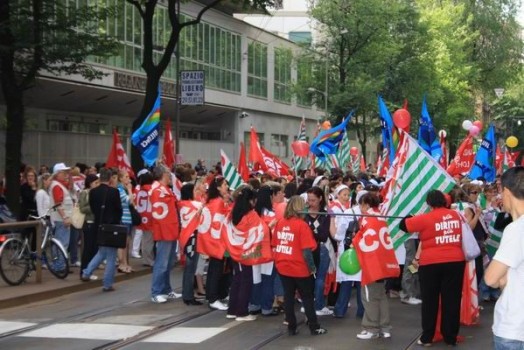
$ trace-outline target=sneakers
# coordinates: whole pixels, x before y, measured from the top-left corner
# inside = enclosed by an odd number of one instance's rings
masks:
[[[328,331],[326,329],[320,327],[316,328],[317,329],[311,331],[311,335],[322,335],[327,333]]]
[[[218,300],[214,302],[209,304],[209,306],[210,308],[222,311],[226,311],[228,308],[229,307],[220,301]]]
[[[226,319],[236,319],[236,315],[228,314],[226,314]]]
[[[402,298],[401,302],[406,304],[413,305],[418,305],[422,303],[422,300],[419,299],[414,297],[411,297],[403,299]]]
[[[329,309],[326,307],[322,308],[324,309],[318,310],[316,311],[316,315],[319,316],[329,316],[333,314],[333,311]]]
[[[166,296],[162,295],[156,295],[158,296],[153,296],[151,299],[152,302],[156,304],[159,304],[167,302],[167,300]]]
[[[84,275],[82,275],[80,279],[85,282],[94,281],[98,280],[98,277],[96,275],[92,275],[88,277]]]
[[[426,347],[431,347],[432,345],[432,343],[423,343],[419,338],[417,341],[417,345],[423,346]]]
[[[249,314],[245,316],[240,316],[235,318],[237,322],[238,321],[254,321],[258,318],[254,315],[249,315]]]
[[[81,262],[79,261],[76,262],[71,264],[72,267],[81,267]]]
[[[360,339],[367,340],[371,339],[375,339],[379,337],[379,334],[377,333],[373,333],[366,330],[364,330],[357,334],[357,338]]]
[[[301,313],[305,313],[305,308],[302,306],[300,309],[300,311]]]
[[[167,295],[167,299],[170,300],[172,300],[177,299],[182,297],[182,294],[176,293],[173,291],[172,291]]]
[[[134,253],[130,256],[133,258],[137,259],[141,259],[142,257],[142,256],[136,253]]]
[[[391,333],[389,332],[381,332],[380,335],[382,337],[388,339],[386,338],[391,338]]]

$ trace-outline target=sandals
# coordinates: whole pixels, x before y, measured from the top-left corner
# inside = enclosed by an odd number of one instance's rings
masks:
[[[122,267],[119,266],[117,269],[118,272],[120,273],[124,273],[128,274],[133,272],[133,271],[130,266],[126,266]]]

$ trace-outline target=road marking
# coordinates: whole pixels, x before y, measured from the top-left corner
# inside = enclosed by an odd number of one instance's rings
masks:
[[[227,330],[229,328],[209,327],[176,327],[155,335],[149,338],[144,339],[143,342],[156,343],[190,343],[195,344],[200,343],[221,333],[222,332]]]
[[[19,336],[26,337],[57,338],[83,339],[114,340],[125,339],[136,335],[144,331],[150,330],[152,327],[137,326],[131,325],[105,324],[97,323],[66,323],[62,324],[55,324],[35,330],[20,334]]]
[[[37,325],[34,323],[21,322],[11,321],[6,321],[0,320],[0,334],[5,334],[14,331],[34,326]]]

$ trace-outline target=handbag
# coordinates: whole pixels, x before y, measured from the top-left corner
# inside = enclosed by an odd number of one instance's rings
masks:
[[[128,226],[119,224],[101,224],[98,226],[97,237],[97,245],[102,246],[117,248],[125,248],[127,243]],[[108,189],[107,189],[104,196],[103,205],[101,206],[100,219],[102,220],[105,208]]]
[[[345,233],[344,242],[344,250],[345,250],[349,249],[352,243],[352,240],[356,233],[359,231],[360,227],[359,222],[356,216],[355,212],[352,207],[351,210],[353,214],[353,220],[349,222],[348,226]]]
[[[128,228],[126,225],[112,224],[100,224],[98,228],[97,243],[99,246],[103,246],[117,248],[125,248],[127,240]]]
[[[79,207],[77,203],[73,208],[73,211],[71,217],[71,223],[74,228],[78,229],[82,229],[83,226],[85,221],[85,216],[86,215],[81,212]]]
[[[481,251],[473,232],[463,215],[461,215],[462,236],[462,248],[466,261],[470,261],[473,260],[480,255]]]
[[[142,219],[140,215],[136,209],[133,205],[129,205],[130,214],[131,214],[132,225],[135,226],[142,224]]]

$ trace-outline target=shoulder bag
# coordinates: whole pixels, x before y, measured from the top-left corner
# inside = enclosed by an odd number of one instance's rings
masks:
[[[128,229],[127,225],[115,224],[101,224],[98,226],[97,243],[99,246],[103,246],[117,248],[126,248]],[[107,189],[104,198],[103,204],[101,207],[100,220],[102,220],[106,204],[107,193],[110,189]]]
[[[73,211],[71,217],[71,223],[74,228],[78,229],[82,229],[85,219],[85,214],[83,214],[80,210],[78,203],[73,207]]]
[[[141,224],[142,223],[142,219],[140,215],[134,206],[130,204],[129,206],[129,210],[131,215],[132,223],[133,226],[137,226]]]
[[[461,218],[462,234],[462,248],[466,261],[470,261],[473,260],[480,255],[481,252],[479,246],[472,230],[465,218],[462,214],[459,214]]]

